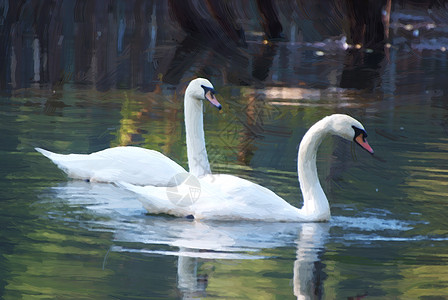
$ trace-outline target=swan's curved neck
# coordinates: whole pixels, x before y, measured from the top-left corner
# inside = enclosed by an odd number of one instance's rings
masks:
[[[202,176],[211,173],[205,143],[203,124],[203,102],[192,98],[187,92],[184,99],[185,120],[187,153],[189,170],[189,172],[196,176]]]
[[[302,213],[311,218],[318,220],[328,220],[330,216],[330,209],[328,201],[320,184],[317,172],[316,163],[316,156],[318,148],[324,138],[331,131],[328,127],[327,120],[323,119],[311,127],[304,136],[300,144],[298,154],[298,174],[300,186],[304,200],[302,210],[301,208]]]

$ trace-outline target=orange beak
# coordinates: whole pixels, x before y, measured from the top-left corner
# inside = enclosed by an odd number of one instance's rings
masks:
[[[363,134],[359,134],[355,139],[355,142],[360,145],[360,146],[371,154],[374,154],[374,151],[368,143],[366,139],[364,138]]]
[[[220,110],[221,110],[222,106],[218,101],[215,96],[213,92],[211,91],[207,91],[205,95],[206,98],[209,102]]]

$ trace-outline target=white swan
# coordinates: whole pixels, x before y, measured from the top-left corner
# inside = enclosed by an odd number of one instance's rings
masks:
[[[327,221],[330,217],[330,209],[328,201],[319,182],[316,166],[316,154],[321,141],[329,134],[336,135],[348,140],[352,140],[373,155],[373,150],[366,140],[367,135],[362,124],[350,116],[339,114],[335,114],[326,117],[314,124],[307,132],[301,141],[298,153],[298,175],[303,198],[303,207],[299,209],[291,205],[268,189],[244,179],[229,175],[207,175],[197,179],[200,186],[200,193],[198,197],[190,192],[195,189],[188,180],[176,188],[179,197],[184,193],[193,200],[191,205],[177,205],[178,198],[174,197],[172,189],[149,186],[137,186],[125,183],[118,183],[122,186],[140,195],[139,199],[147,210],[151,213],[164,213],[182,217],[190,215],[197,219],[235,220],[239,219],[273,221],[305,222],[314,221]]]
[[[34,149],[51,160],[70,177],[76,179],[88,180],[94,182],[114,182],[121,181],[137,185],[144,185],[165,186],[174,185],[173,177],[180,173],[186,173],[185,169],[169,158],[159,152],[137,147],[126,146],[110,148],[90,154],[58,154],[39,148]],[[185,93],[184,102],[187,150],[189,170],[194,176],[202,176],[211,173],[206,151],[203,127],[203,100],[207,100],[221,110],[221,105],[214,96],[215,92],[212,84],[207,79],[197,78],[190,82]]]

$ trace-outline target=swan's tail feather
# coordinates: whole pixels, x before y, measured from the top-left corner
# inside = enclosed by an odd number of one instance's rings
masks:
[[[145,209],[150,213],[161,214],[159,213],[168,214],[183,217],[193,213],[187,208],[178,206],[174,203],[168,199],[167,192],[167,187],[145,186],[139,186],[131,184],[124,182],[117,182],[116,185],[123,188],[133,192],[138,195],[137,199],[141,202]]]
[[[40,148],[36,147],[35,150],[40,153],[46,157],[50,159],[53,159],[51,158],[55,156],[53,155],[57,155],[56,154],[50,151]]]
[[[67,155],[59,154],[40,148],[36,147],[35,150],[43,155],[49,159],[55,164],[62,170],[66,173],[68,173],[68,169],[63,162],[64,162],[64,158],[68,156]]]
[[[40,148],[36,147],[35,150],[43,155],[49,159],[60,169],[64,172],[70,177],[80,179],[90,179],[89,174],[84,174],[83,170],[69,161],[72,155],[59,154]]]
[[[64,162],[68,160],[73,159],[75,155],[71,154],[73,155],[60,154],[56,153],[40,148],[37,148],[36,146],[35,150],[51,160],[60,167],[64,167],[64,165],[60,165]]]

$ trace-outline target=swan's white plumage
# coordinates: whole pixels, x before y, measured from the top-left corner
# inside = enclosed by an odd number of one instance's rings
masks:
[[[169,186],[173,184],[173,177],[180,173],[186,173],[185,169],[169,158],[159,152],[138,147],[127,146],[111,148],[89,154],[58,154],[39,148],[34,149],[51,160],[71,178],[101,182],[125,182],[137,185]],[[210,168],[206,152],[203,125],[203,100],[207,100],[220,109],[220,105],[213,93],[208,91],[213,91],[213,85],[206,79],[198,78],[191,81],[186,90],[184,100],[187,152],[190,173],[196,176],[210,174]]]
[[[139,199],[150,213],[166,213],[178,216],[192,215],[197,219],[238,220],[253,220],[294,222],[327,221],[330,217],[330,207],[319,181],[316,168],[316,159],[317,149],[324,138],[331,133],[347,139],[354,139],[356,132],[352,126],[364,131],[364,127],[357,120],[345,115],[335,114],[322,119],[310,128],[304,136],[300,144],[298,154],[298,172],[300,185],[303,196],[303,207],[299,209],[291,205],[273,192],[268,189],[244,179],[229,175],[215,175],[209,174],[198,178],[200,185],[201,193],[197,201],[186,207],[181,207],[172,202],[168,196],[166,188],[150,186],[140,188],[130,184],[121,184],[126,188],[140,195]],[[189,187],[181,187],[187,183],[179,185],[183,190]],[[366,142],[367,147],[371,149]]]
[[[181,173],[186,173],[186,170],[169,158],[159,152],[137,147],[128,146],[126,147],[116,147],[89,154],[59,154],[38,148],[34,149],[47,157],[52,161],[71,178],[78,179],[89,180],[95,182],[110,182],[123,181],[138,185],[146,185],[151,184],[157,186],[167,186],[175,175]]]
[[[211,172],[206,149],[203,125],[203,102],[194,100],[203,97],[203,92],[195,87],[198,85],[212,86],[210,82],[205,79],[199,78],[194,80],[194,84],[191,84],[187,87],[186,94],[187,95],[184,99],[185,128],[186,132],[186,141],[188,161],[189,172],[196,176],[202,176],[206,174],[210,174]]]
[[[185,169],[159,152],[135,147],[115,147],[87,155],[79,154],[60,155],[37,147],[36,150],[49,158],[72,178],[103,182],[118,182],[122,186],[140,195],[140,199],[146,209],[151,213],[163,213],[178,216],[192,215],[197,219],[211,219],[234,220],[239,219],[273,221],[325,221],[330,219],[330,207],[319,181],[316,168],[316,152],[323,138],[330,133],[349,140],[354,139],[359,132],[363,133],[362,138],[354,140],[373,155],[373,151],[365,140],[365,132],[361,123],[346,115],[335,114],[324,118],[311,127],[303,138],[298,151],[298,175],[303,197],[303,207],[299,209],[291,205],[268,189],[244,179],[225,174],[213,175],[211,173],[206,150],[203,126],[203,105],[201,100],[206,99],[219,108],[222,107],[210,91],[214,88],[209,81],[200,77],[190,82],[185,95],[185,121],[188,162],[190,173],[199,180],[201,193],[197,201],[187,206],[177,205],[168,196],[167,187],[174,183],[172,178],[181,173],[186,173]],[[180,187],[187,190],[188,186]]]
[[[298,209],[288,203],[268,189],[244,179],[229,175],[221,174],[219,175],[208,175],[199,179],[201,192],[198,200],[189,206],[178,206],[172,201],[168,195],[166,187],[143,186],[138,186],[126,183],[118,183],[123,187],[140,195],[139,199],[148,212],[156,214],[169,214],[180,217],[191,215],[196,219],[233,220],[240,220],[287,221],[297,221],[297,216]],[[188,188],[182,187],[186,183],[182,183],[178,190],[184,190]],[[222,188],[218,188],[220,184],[226,184]],[[307,217],[298,221],[308,221]]]

